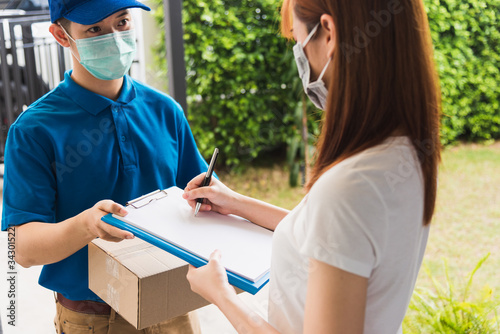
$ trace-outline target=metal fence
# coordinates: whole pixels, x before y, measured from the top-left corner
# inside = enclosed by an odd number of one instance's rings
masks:
[[[42,12],[18,15],[3,15],[0,10],[0,115],[1,119],[0,128],[0,159],[3,160],[5,144],[8,131],[11,125],[23,110],[58,84],[64,78],[64,72],[70,67],[70,59],[69,52],[64,50],[54,39],[47,30],[51,20],[47,12]]]

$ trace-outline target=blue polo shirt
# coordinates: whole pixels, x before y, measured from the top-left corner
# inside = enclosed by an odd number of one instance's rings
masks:
[[[22,113],[10,128],[6,145],[3,204],[2,229],[31,222],[57,223],[75,216],[104,199],[110,199],[122,204],[146,193],[176,185],[182,189],[195,176],[207,170],[207,164],[198,151],[187,121],[180,106],[170,97],[126,76],[118,100],[114,101],[84,89],[71,79],[69,70],[65,75],[65,79],[53,90],[41,98]],[[88,251],[86,246],[60,262],[44,266],[38,282],[46,288],[62,293],[66,298],[74,300],[100,300],[88,287]]]

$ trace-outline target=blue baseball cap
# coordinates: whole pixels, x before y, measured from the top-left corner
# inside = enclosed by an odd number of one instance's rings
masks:
[[[52,23],[63,17],[70,21],[85,25],[89,25],[94,24],[119,11],[129,8],[141,8],[147,11],[152,10],[147,6],[138,1],[132,0],[49,0],[50,10],[50,14]]]

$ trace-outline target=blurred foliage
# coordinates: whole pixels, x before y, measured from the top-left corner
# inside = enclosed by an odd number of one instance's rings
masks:
[[[468,333],[487,334],[500,333],[500,318],[497,311],[500,306],[500,299],[495,298],[493,290],[488,284],[478,291],[472,291],[472,285],[474,276],[490,255],[489,253],[479,261],[474,269],[468,276],[465,284],[458,284],[448,276],[448,265],[445,261],[444,268],[447,277],[445,284],[438,281],[428,267],[424,266],[427,274],[433,281],[433,289],[416,288],[409,307],[410,311],[405,318],[403,325],[405,334],[426,334],[430,333],[443,334],[464,334]]]
[[[279,0],[183,0],[183,14],[188,104],[188,118],[200,150],[207,159],[217,145],[221,150],[221,165],[234,166],[244,169],[247,163],[262,152],[288,146],[290,167],[296,175],[298,161],[304,156],[301,141],[302,124],[299,120],[303,93],[293,58],[291,43],[280,35]],[[461,140],[472,141],[492,141],[500,137],[500,35],[497,16],[500,11],[500,0],[425,0],[435,49],[435,57],[441,84],[443,100],[443,113],[441,133],[443,145]],[[320,113],[307,101],[309,138],[312,143],[319,132]],[[167,67],[165,56],[164,32],[162,28],[156,53],[159,75],[166,75]],[[163,28],[163,0],[154,0],[157,6],[154,17]]]
[[[458,140],[477,141],[490,141],[500,138],[500,29],[498,16],[500,12],[500,0],[425,0],[435,51],[435,57],[441,82],[443,102],[443,114],[441,134],[443,144],[453,143]]]
[[[260,152],[285,146],[289,138],[300,136],[301,130],[297,126],[294,116],[302,91],[289,42],[280,35],[279,2],[272,0],[183,0],[184,11],[183,15],[186,69],[187,74],[188,118],[201,153],[208,158],[216,145],[220,148],[222,161],[228,166],[240,166],[244,167],[244,163],[256,157]],[[166,69],[164,42],[158,48],[158,61],[162,70]],[[159,7],[155,14],[158,22],[163,25],[162,0],[156,0]]]

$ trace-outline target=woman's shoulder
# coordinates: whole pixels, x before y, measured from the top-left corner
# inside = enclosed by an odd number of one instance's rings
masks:
[[[311,188],[310,197],[315,198],[324,198],[342,200],[357,201],[375,197],[379,199],[394,191],[395,182],[406,183],[410,187],[421,182],[420,169],[417,156],[409,138],[405,137],[390,137],[382,143],[361,152],[340,162],[325,172]]]

